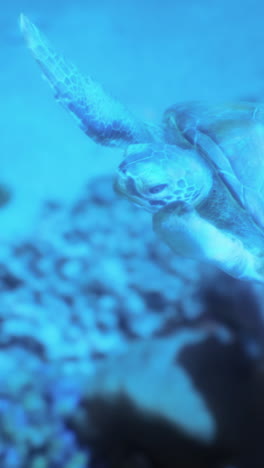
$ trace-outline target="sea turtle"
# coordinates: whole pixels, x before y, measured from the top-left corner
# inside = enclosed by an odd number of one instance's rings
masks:
[[[212,263],[236,278],[264,282],[264,104],[247,102],[208,105],[195,102],[177,104],[166,110],[161,124],[156,126],[137,119],[117,101],[105,93],[100,85],[88,77],[82,76],[77,69],[54,51],[40,31],[22,14],[20,24],[27,44],[55,93],[56,99],[73,114],[86,134],[99,144],[125,148],[125,158],[118,168],[115,186],[118,192],[153,214],[153,226],[156,233],[179,255]]]

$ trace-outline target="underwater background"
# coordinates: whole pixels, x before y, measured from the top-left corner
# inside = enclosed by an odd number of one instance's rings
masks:
[[[190,100],[230,100],[237,99],[264,100],[264,32],[263,21],[264,5],[261,0],[162,0],[66,0],[46,1],[12,0],[2,5],[0,16],[0,100],[1,104],[0,127],[1,174],[0,180],[0,465],[4,468],[83,468],[89,466],[89,451],[82,449],[64,421],[75,411],[98,362],[122,349],[130,341],[165,335],[184,321],[189,321],[204,313],[208,288],[216,293],[215,310],[226,296],[238,313],[237,297],[254,297],[262,315],[263,290],[260,286],[242,284],[221,274],[212,267],[177,258],[152,233],[150,215],[118,198],[112,188],[112,178],[122,157],[121,150],[101,147],[86,137],[67,113],[56,103],[23,42],[18,25],[19,14],[23,12],[40,27],[57,49],[71,59],[81,71],[92,76],[143,120],[159,122],[165,109],[175,102]],[[261,335],[259,324],[253,323],[254,333]]]

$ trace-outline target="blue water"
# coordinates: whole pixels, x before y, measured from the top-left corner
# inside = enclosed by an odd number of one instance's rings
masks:
[[[98,146],[84,135],[71,117],[56,103],[48,86],[26,47],[19,30],[18,17],[22,11],[47,35],[56,49],[64,54],[84,72],[97,80],[142,120],[158,123],[165,108],[178,101],[203,100],[264,99],[264,30],[263,23],[264,3],[260,0],[71,0],[13,0],[2,5],[0,16],[0,147],[1,161],[0,182],[10,189],[13,198],[0,211],[0,467],[5,468],[88,468],[90,454],[81,448],[64,423],[64,417],[74,413],[87,388],[87,380],[97,368],[97,362],[126,346],[127,342],[161,335],[177,327],[181,320],[191,321],[204,311],[203,298],[199,295],[208,284],[218,287],[223,301],[211,300],[221,316],[226,297],[242,301],[229,309],[233,319],[243,331],[251,329],[248,339],[250,353],[257,356],[262,329],[256,304],[263,301],[263,292],[250,285],[245,287],[219,273],[209,265],[200,266],[190,260],[178,260],[152,233],[150,216],[119,199],[113,194],[111,179],[122,157],[122,150]],[[252,289],[256,302],[251,302]]]
[[[86,180],[95,174],[113,172],[122,155],[118,152],[97,146],[86,138],[60,107],[56,105],[46,84],[40,77],[40,73],[25,47],[18,28],[18,15],[22,11],[40,26],[57,49],[69,57],[84,72],[93,76],[141,118],[158,122],[167,106],[180,100],[207,99],[261,98],[263,94],[264,73],[263,64],[264,31],[263,26],[263,4],[260,0],[226,1],[150,1],[81,1],[33,2],[20,0],[2,6],[0,20],[1,88],[1,179],[9,185],[14,193],[13,205],[0,213],[2,235],[11,235],[26,230],[34,218],[41,200],[47,197],[57,197],[70,200],[76,195]]]

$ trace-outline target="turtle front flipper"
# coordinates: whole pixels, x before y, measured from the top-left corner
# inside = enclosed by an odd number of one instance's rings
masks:
[[[153,220],[153,230],[171,247],[173,251],[182,256],[200,261],[208,261],[232,276],[239,279],[264,282],[264,268],[262,268],[264,261],[244,246],[241,240],[225,231],[219,229],[198,214],[196,210],[189,204],[185,202],[179,201],[170,204],[163,208],[154,215]]]
[[[76,67],[67,61],[60,55],[55,52],[44,36],[33,23],[30,22],[28,18],[21,14],[20,21],[20,26],[28,46],[37,62],[40,66],[44,74],[55,93],[55,98],[72,113],[85,133],[98,143],[109,146],[128,146],[129,144],[155,141],[157,138],[158,130],[153,126],[138,121],[126,110],[124,106],[104,92],[101,86],[89,77],[85,77],[81,75]]]

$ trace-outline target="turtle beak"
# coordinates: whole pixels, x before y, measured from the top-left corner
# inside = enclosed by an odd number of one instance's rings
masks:
[[[114,186],[116,191],[122,195],[122,194],[130,199],[134,200],[135,199],[142,199],[142,194],[138,191],[136,183],[134,177],[133,177],[128,169],[128,165],[124,160],[120,165],[118,169],[118,173],[115,182]]]
[[[114,180],[113,187],[115,192],[119,195],[123,197],[125,197],[125,185],[120,177],[116,176],[116,178]]]
[[[139,206],[144,206],[144,201],[141,195],[137,190],[136,185],[133,178],[130,176],[126,176],[119,173],[116,177],[113,184],[115,192],[119,195],[125,198]]]
[[[128,200],[137,206],[144,209],[146,211],[153,213],[157,211],[157,208],[149,205],[144,197],[138,192],[134,180],[130,175],[126,178],[117,176],[114,182],[113,186],[116,193],[123,198]]]

